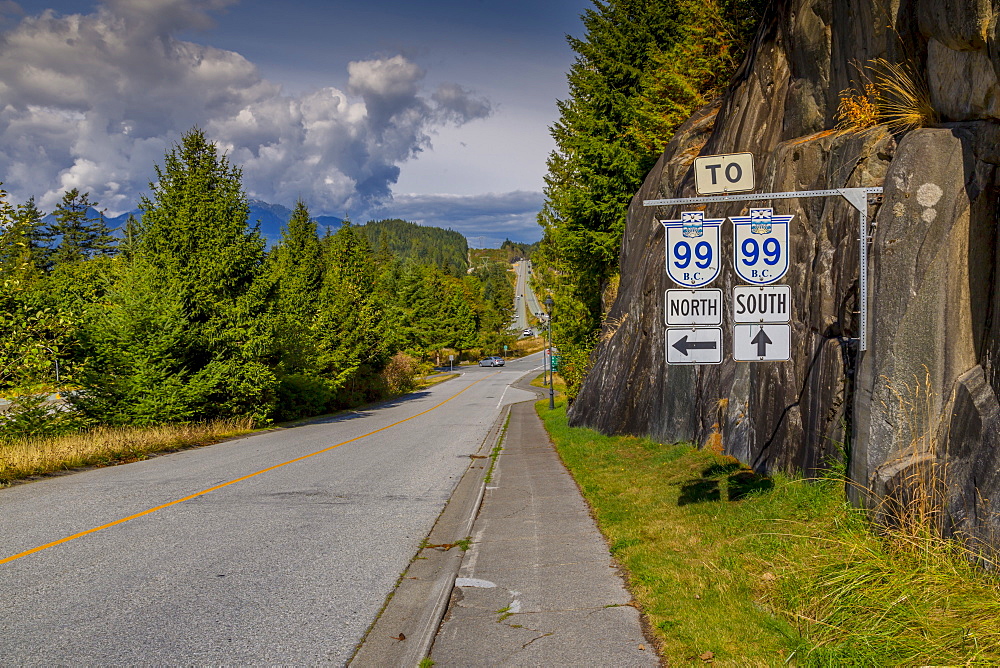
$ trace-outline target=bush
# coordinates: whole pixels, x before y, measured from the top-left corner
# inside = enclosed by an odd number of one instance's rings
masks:
[[[46,395],[25,395],[14,399],[8,412],[0,417],[0,439],[9,440],[31,437],[48,436],[57,436],[79,431],[91,424],[82,413],[66,405],[48,403]]]
[[[392,357],[380,375],[386,394],[391,396],[405,394],[416,388],[416,378],[419,372],[418,361],[405,353],[399,352]]]
[[[278,397],[276,413],[276,420],[291,420],[318,415],[331,411],[334,407],[335,391],[329,380],[305,374],[291,374],[280,379],[278,386]]]

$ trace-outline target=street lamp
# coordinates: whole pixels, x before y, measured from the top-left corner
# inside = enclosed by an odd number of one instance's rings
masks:
[[[549,363],[549,376],[550,380],[549,389],[549,406],[550,410],[554,410],[554,383],[551,342],[551,333],[552,317],[554,302],[550,294],[544,301],[546,307],[548,312],[547,332]]]

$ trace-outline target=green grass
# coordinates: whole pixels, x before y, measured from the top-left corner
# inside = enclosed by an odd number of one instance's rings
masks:
[[[563,404],[551,412],[545,400],[536,405],[560,454],[584,493],[615,558],[627,570],[630,589],[669,665],[703,665],[708,651],[715,665],[869,666],[946,664],[1000,665],[1000,583],[996,575],[974,567],[965,548],[926,533],[874,531],[862,515],[845,504],[843,482],[833,478],[811,481],[755,475],[733,459],[685,445],[664,445],[636,437],[605,437],[587,429],[567,428]]]

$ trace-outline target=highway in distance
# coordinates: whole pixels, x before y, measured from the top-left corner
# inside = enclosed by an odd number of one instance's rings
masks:
[[[506,404],[535,398],[509,385],[541,363],[537,354],[499,368],[464,367],[461,377],[373,408],[116,467],[91,470],[0,489],[0,656],[5,665],[100,664],[305,664],[346,662],[411,560]]]

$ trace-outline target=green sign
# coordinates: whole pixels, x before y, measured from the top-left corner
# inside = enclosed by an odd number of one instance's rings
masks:
[[[559,364],[561,357],[560,355],[551,355],[551,368],[552,372],[559,372]]]
[[[506,351],[508,350],[508,346],[505,344],[503,347],[505,352]]]

